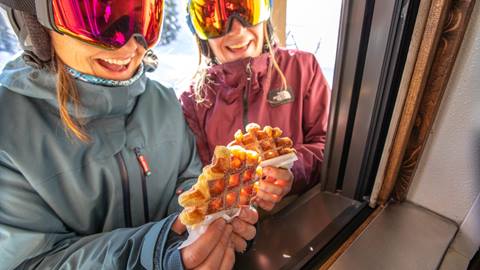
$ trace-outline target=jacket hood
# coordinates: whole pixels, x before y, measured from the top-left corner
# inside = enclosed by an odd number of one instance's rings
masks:
[[[125,86],[111,87],[91,84],[74,78],[74,82],[78,90],[80,102],[78,113],[78,117],[84,120],[89,120],[102,117],[129,114],[133,109],[137,97],[145,91],[147,80],[148,80],[144,73],[139,79],[129,86]],[[49,104],[58,109],[58,103],[56,97],[56,92],[57,74],[51,71],[35,69],[27,64],[19,57],[8,63],[0,76],[0,84],[10,90],[19,94],[33,98],[44,100]],[[74,115],[72,104],[69,104],[68,109],[71,115]]]

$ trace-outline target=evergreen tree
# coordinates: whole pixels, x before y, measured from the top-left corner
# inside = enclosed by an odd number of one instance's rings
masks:
[[[166,45],[170,43],[175,40],[180,29],[180,25],[178,19],[177,3],[174,1],[178,0],[165,0],[164,7],[164,16],[163,27],[160,41],[158,45]]]

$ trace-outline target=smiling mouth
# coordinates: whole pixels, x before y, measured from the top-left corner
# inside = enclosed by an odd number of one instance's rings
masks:
[[[121,59],[96,59],[97,63],[103,67],[104,68],[111,72],[123,72],[127,70],[128,70],[129,66],[133,59],[133,57],[129,57],[131,58]]]
[[[252,41],[248,41],[247,43],[238,44],[226,46],[226,48],[230,51],[234,53],[243,52],[247,50]]]

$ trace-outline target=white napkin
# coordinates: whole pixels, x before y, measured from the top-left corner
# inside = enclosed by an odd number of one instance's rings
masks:
[[[191,226],[187,226],[187,230],[189,234],[188,238],[177,248],[181,249],[190,245],[194,243],[200,236],[204,234],[210,224],[219,218],[224,218],[229,224],[233,218],[237,217],[240,213],[241,208],[235,208],[227,210],[222,211],[209,215],[205,216],[204,221],[198,224]]]

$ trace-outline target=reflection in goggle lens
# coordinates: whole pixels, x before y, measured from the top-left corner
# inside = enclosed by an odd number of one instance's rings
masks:
[[[199,38],[203,40],[220,37],[228,32],[231,21],[234,17],[238,19],[245,25],[250,26],[256,25],[269,19],[271,10],[270,1],[268,0],[211,0],[191,0],[188,6],[188,11],[192,25]]]

